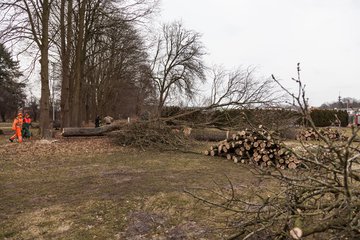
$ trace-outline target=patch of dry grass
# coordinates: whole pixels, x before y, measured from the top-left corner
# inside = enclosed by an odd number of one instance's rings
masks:
[[[188,153],[151,151],[143,152],[115,145],[105,137],[93,138],[79,138],[59,139],[51,143],[38,140],[29,141],[22,144],[5,142],[8,136],[1,136],[0,159],[0,239],[88,239],[92,238],[107,239],[221,239],[230,232],[226,231],[228,214],[219,209],[211,209],[184,192],[184,188],[193,191],[201,190],[203,194],[211,198],[213,194],[211,190],[215,187],[228,187],[227,177],[236,184],[249,186],[258,183],[257,179],[244,168],[223,159],[204,156],[200,154]],[[200,145],[194,151],[200,151],[207,148]]]
[[[145,152],[117,145],[106,137],[82,138],[58,138],[53,143],[37,139],[20,144],[7,142],[9,135],[0,135],[0,239],[185,239],[223,239],[232,234],[234,230],[229,228],[237,219],[233,214],[198,201],[183,191],[187,190],[207,199],[219,202],[225,201],[218,193],[231,194],[228,179],[232,182],[232,186],[245,201],[253,201],[256,191],[262,190],[263,194],[276,194],[280,185],[272,183],[270,179],[259,178],[251,174],[247,168],[252,166],[236,165],[223,158],[213,158],[199,154],[164,151],[152,149]],[[205,142],[192,146],[191,151],[200,153],[213,144]],[[295,148],[299,142],[289,141],[288,145]]]

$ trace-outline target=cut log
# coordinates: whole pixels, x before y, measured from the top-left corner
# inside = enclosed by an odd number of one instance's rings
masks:
[[[207,129],[192,129],[191,133],[189,137],[190,137],[196,140],[203,141],[220,141],[226,139],[226,131],[224,131],[217,129],[213,128],[209,128]]]
[[[222,152],[227,153],[228,152],[228,148],[224,145],[222,148]]]
[[[231,147],[230,143],[226,142],[225,144],[224,142],[224,146],[227,147],[225,148],[229,150]]]
[[[243,153],[240,148],[236,148],[235,150],[235,154],[241,156],[243,155]]]
[[[236,134],[232,134],[232,138],[233,140],[237,140],[237,135]]]
[[[245,144],[244,145],[246,150],[249,151],[251,148],[252,147],[251,144],[247,143]]]
[[[320,128],[322,129],[318,129],[319,133],[325,137],[326,137],[332,140],[336,140],[343,141],[348,139],[344,136],[343,137],[343,133],[341,132],[336,128]],[[305,129],[297,134],[296,138],[299,140],[303,140],[307,141],[316,140],[316,141],[320,140],[318,133],[316,133],[314,129]]]
[[[212,156],[216,156],[214,155],[218,154],[218,150],[216,149],[212,150],[210,152],[211,157]]]
[[[270,160],[269,156],[267,154],[263,154],[265,155],[262,155],[262,159],[265,163],[266,162]]]
[[[295,162],[291,162],[288,164],[288,168],[291,169],[296,169],[297,165]]]
[[[64,128],[62,132],[62,136],[66,137],[83,136],[101,136],[108,132],[109,132],[121,129],[124,125],[125,124],[109,124],[111,125],[107,125],[97,128]]]
[[[296,164],[300,164],[301,162],[301,160],[300,160],[296,158],[295,157],[294,163]]]

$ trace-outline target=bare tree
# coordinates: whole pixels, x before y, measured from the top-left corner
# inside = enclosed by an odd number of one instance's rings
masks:
[[[126,76],[122,73],[129,73],[129,66],[137,62],[137,66],[144,63],[144,49],[140,34],[136,31],[134,26],[150,15],[155,11],[158,1],[152,0],[121,1],[117,0],[106,1],[96,0],[88,0],[74,1],[61,1],[54,10],[59,12],[60,19],[54,19],[53,26],[60,26],[60,35],[56,36],[59,52],[62,65],[62,91],[61,98],[62,126],[79,126],[82,121],[88,121],[101,111],[109,115],[109,108],[115,113],[116,103],[107,99],[119,94],[120,80],[126,78],[133,81],[134,76]],[[108,94],[104,89],[108,89],[112,94]],[[135,52],[143,52],[135,56]],[[130,71],[135,72],[135,67]],[[107,104],[103,103],[104,98]]]
[[[40,122],[41,136],[44,137],[49,127],[50,122],[49,113],[49,100],[50,96],[49,83],[49,73],[48,68],[49,57],[48,53],[49,45],[49,22],[51,5],[53,1],[51,0],[35,1],[23,0],[19,0],[14,2],[4,1],[0,1],[0,10],[4,13],[2,21],[2,30],[1,34],[4,42],[17,42],[21,40],[26,39],[30,41],[30,44],[35,44],[40,53],[40,63],[41,71],[40,69],[41,87],[40,110]]]
[[[96,39],[100,36],[93,36],[92,42],[90,50],[95,56],[87,59],[87,64],[86,69],[88,69],[85,76],[86,81],[89,80],[87,86],[96,86],[96,92],[97,96],[96,101],[100,115],[107,115],[116,113],[128,116],[135,114],[138,103],[146,98],[146,89],[151,88],[150,81],[149,67],[146,61],[147,56],[144,42],[136,29],[132,25],[125,21],[120,17],[114,17],[110,20],[113,24],[106,28],[101,36],[101,43]],[[90,98],[95,99],[93,94]]]
[[[269,105],[274,105],[283,99],[283,94],[279,94],[279,91],[274,83],[271,79],[262,79],[255,76],[256,68],[250,67],[243,69],[240,67],[232,71],[230,71],[218,66],[214,66],[211,70],[211,78],[212,80],[210,100],[208,104],[211,106],[222,107],[240,108],[259,107]]]
[[[189,109],[165,118],[168,122],[170,120],[172,121],[198,112],[205,111],[207,116],[206,121],[201,124],[201,126],[212,125],[219,120],[218,118],[227,114],[227,111],[222,111],[226,109],[230,110],[256,108],[269,107],[269,106],[276,107],[285,99],[283,94],[274,82],[270,79],[264,79],[260,78],[255,75],[256,69],[249,67],[247,69],[243,69],[240,67],[231,71],[219,66],[213,66],[208,76],[211,82],[210,90],[211,90],[209,97],[205,97],[205,99],[198,107]],[[236,122],[239,124],[234,126],[234,128],[244,125],[243,115],[239,114],[234,118],[229,115],[225,116],[228,122]],[[214,110],[220,110],[224,114],[217,114]]]
[[[194,31],[188,30],[183,27],[182,23],[178,22],[174,22],[170,24],[163,24],[162,31],[157,40],[156,44],[154,57],[151,63],[153,75],[152,78],[156,86],[158,97],[158,114],[160,115],[163,108],[170,95],[174,93],[185,93],[186,96],[190,97],[194,94],[196,79],[205,80],[205,67],[203,61],[203,57],[205,54],[204,48],[200,40],[200,34]]]
[[[84,117],[83,110],[87,105],[83,104],[83,99],[85,67],[86,58],[92,57],[88,52],[93,34],[102,34],[102,28],[106,28],[113,24],[112,17],[116,17],[121,16],[122,20],[128,23],[139,23],[155,11],[158,1],[156,0],[138,0],[132,1],[112,0],[108,1],[94,0],[71,0],[67,1],[61,0],[26,0],[8,1],[2,0],[0,3],[0,9],[4,14],[1,20],[2,40],[13,44],[22,43],[25,51],[34,45],[39,53],[40,58],[41,76],[41,109],[40,126],[43,131],[49,128],[49,75],[48,71],[49,55],[49,49],[53,50],[54,45],[58,47],[59,55],[55,52],[52,58],[57,59],[61,62],[62,93],[61,97],[62,123],[63,126],[79,126]],[[95,22],[99,22],[99,18],[103,19],[102,26],[94,25]]]
[[[73,30],[72,31],[73,1],[71,0],[61,0],[60,5],[60,17],[59,21],[60,35],[60,48],[61,70],[61,101],[60,105],[61,109],[61,124],[62,128],[70,126],[70,61],[72,48]]]
[[[86,53],[84,51],[86,48],[84,43],[85,41],[85,20],[86,16],[85,15],[86,7],[88,0],[83,0],[78,2],[79,6],[78,12],[77,31],[76,38],[74,59],[73,72],[74,72],[72,88],[73,93],[71,96],[71,103],[72,105],[70,117],[72,126],[80,126],[81,122],[80,113],[81,95],[81,82],[83,74],[84,61],[84,57]]]

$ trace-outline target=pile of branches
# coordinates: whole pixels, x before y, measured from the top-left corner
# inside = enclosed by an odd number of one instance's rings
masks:
[[[254,130],[245,129],[232,135],[232,137],[220,142],[204,152],[205,155],[225,157],[229,160],[232,160],[236,163],[243,163],[254,164],[263,167],[274,166],[277,168],[283,169],[287,168],[294,169],[302,162],[296,158],[291,152],[281,147],[280,143],[267,131],[260,126],[258,129]]]
[[[328,138],[329,140],[342,141],[346,141],[347,139],[347,137],[343,136],[341,132],[338,129],[334,128],[322,128],[318,130],[318,132],[311,128],[309,128],[298,133],[296,137],[297,140],[308,141],[314,140],[317,141],[321,140],[319,134],[323,136]]]
[[[143,150],[149,149],[166,150],[182,150],[187,149],[191,143],[190,139],[185,136],[182,132],[169,126],[165,123],[161,121],[148,121],[146,122],[136,122],[131,124],[124,128],[120,131],[115,132],[114,131],[112,135],[116,142],[124,146],[129,146],[142,149]]]
[[[301,159],[304,168],[299,168],[294,171],[281,171],[277,169],[272,170],[261,168],[248,168],[259,176],[261,182],[252,184],[252,186],[232,183],[216,192],[218,197],[209,200],[208,196],[202,197],[197,193],[188,191],[192,196],[205,203],[222,209],[227,212],[227,217],[234,213],[234,218],[225,220],[230,223],[229,227],[234,229],[234,233],[227,240],[248,239],[360,239],[360,145],[353,142],[359,137],[360,128],[352,127],[352,132],[347,141],[338,141],[324,135],[322,129],[317,128],[311,117],[310,110],[305,93],[305,87],[300,79],[300,63],[297,64],[298,79],[292,78],[298,85],[298,93],[293,93],[281,85],[279,81],[273,76],[272,77],[287,94],[292,97],[293,103],[299,109],[305,122],[309,123],[313,131],[319,137],[319,141],[315,142],[298,141],[297,145],[289,142],[287,148],[297,159]],[[248,190],[250,194],[244,196],[243,192]]]

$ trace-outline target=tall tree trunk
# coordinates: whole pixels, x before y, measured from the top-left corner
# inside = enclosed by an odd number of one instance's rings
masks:
[[[72,0],[62,0],[61,3],[60,26],[61,40],[61,49],[62,71],[62,75],[61,98],[61,126],[62,128],[70,126],[70,85],[70,57],[71,51],[72,29],[72,4],[73,4]],[[66,1],[67,3],[67,14],[66,25],[65,22],[65,13]]]
[[[163,91],[160,91],[159,103],[158,104],[157,109],[157,113],[156,113],[158,118],[160,118],[162,113],[165,102],[164,101],[164,95]]]
[[[41,57],[40,62],[41,68],[40,72],[41,78],[41,87],[40,110],[40,125],[41,137],[48,137],[47,133],[50,127],[49,106],[50,91],[49,88],[49,74],[48,67],[49,63],[48,56],[49,40],[48,31],[49,21],[50,9],[49,0],[44,0],[43,3],[42,22],[41,45]]]
[[[81,84],[82,62],[81,64],[82,56],[82,48],[84,40],[85,15],[86,5],[87,0],[83,0],[80,7],[79,14],[79,21],[77,38],[75,55],[74,78],[74,89],[72,98],[71,121],[71,126],[80,127],[81,123],[80,112],[81,108],[80,104],[81,104],[80,98],[81,100]]]

